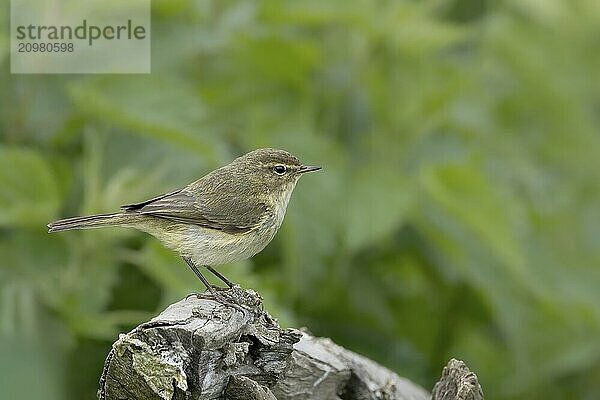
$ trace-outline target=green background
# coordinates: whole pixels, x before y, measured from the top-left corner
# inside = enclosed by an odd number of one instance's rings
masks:
[[[252,148],[282,147],[325,170],[302,178],[292,198],[284,224],[274,241],[253,260],[219,269],[231,279],[264,295],[266,306],[285,326],[302,326],[373,359],[430,389],[450,356],[462,359],[477,373],[489,399],[598,399],[600,386],[600,3],[596,0],[282,1],[152,0],[152,75],[10,75],[8,47],[9,3],[0,7],[0,388],[5,399],[93,399],[104,358],[117,335],[152,317],[168,304],[202,287],[182,260],[142,233],[119,228],[48,235],[44,224],[60,217],[105,212],[182,186]]]

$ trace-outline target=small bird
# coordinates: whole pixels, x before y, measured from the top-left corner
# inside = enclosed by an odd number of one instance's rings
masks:
[[[198,268],[204,267],[231,288],[235,285],[212,267],[219,265],[236,262],[250,258],[265,248],[274,237],[282,223],[290,197],[300,177],[305,173],[321,169],[320,167],[303,165],[298,158],[283,150],[265,148],[252,151],[235,159],[231,163],[211,172],[181,189],[155,197],[144,202],[122,206],[120,212],[62,219],[48,224],[49,232],[115,226],[134,228],[155,236],[168,248],[179,253],[197,276],[214,296],[218,295]]]

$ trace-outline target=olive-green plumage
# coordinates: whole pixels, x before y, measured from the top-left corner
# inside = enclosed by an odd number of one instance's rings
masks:
[[[239,261],[251,257],[262,250],[273,238],[282,223],[290,196],[300,176],[306,172],[314,171],[321,168],[302,165],[298,158],[283,150],[266,148],[252,151],[219,168],[181,189],[136,204],[124,205],[118,213],[69,218],[47,224],[50,232],[111,226],[131,227],[147,232],[161,240],[167,247],[180,253],[198,275],[199,271],[194,266],[207,266],[211,272],[216,273],[210,266]],[[229,282],[217,273],[220,278]]]

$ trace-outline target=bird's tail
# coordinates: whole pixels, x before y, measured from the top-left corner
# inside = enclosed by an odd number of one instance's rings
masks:
[[[68,218],[52,222],[47,225],[49,229],[48,233],[77,229],[85,229],[116,225],[125,225],[132,221],[132,215],[128,215],[124,213],[114,213],[110,214],[101,214],[88,216]]]

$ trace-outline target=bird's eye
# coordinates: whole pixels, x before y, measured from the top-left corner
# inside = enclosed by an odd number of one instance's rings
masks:
[[[281,175],[285,174],[286,170],[286,168],[284,165],[278,164],[279,165],[275,165],[273,169],[276,174]]]

